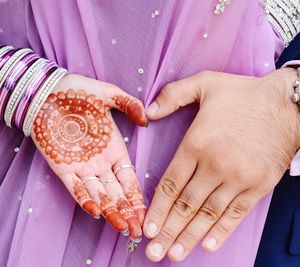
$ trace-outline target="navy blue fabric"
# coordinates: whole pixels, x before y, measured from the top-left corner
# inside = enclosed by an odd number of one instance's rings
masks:
[[[291,177],[287,171],[280,182],[275,188],[261,240],[255,263],[255,267],[300,267],[300,176]],[[294,59],[300,59],[300,35],[293,41],[293,42],[283,53],[277,63],[277,67],[279,67],[287,61]]]

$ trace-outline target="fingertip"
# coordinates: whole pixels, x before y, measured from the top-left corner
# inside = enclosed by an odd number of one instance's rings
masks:
[[[156,236],[158,233],[158,228],[157,224],[151,221],[148,222],[143,225],[143,229],[144,235],[148,238],[152,239],[152,238],[156,237]]]
[[[155,101],[151,103],[146,110],[146,114],[149,119],[153,120],[157,119],[158,112],[159,108],[158,102],[156,101]]]
[[[146,248],[145,253],[148,259],[154,262],[158,262],[161,261],[164,255],[164,249],[162,245],[158,243],[149,243],[147,247]]]
[[[130,233],[130,237],[136,239],[140,238],[142,235],[143,234],[141,225],[139,223],[137,217],[133,217],[127,220],[127,221],[129,225]]]
[[[85,202],[82,206],[83,209],[88,213],[95,218],[99,217],[101,213],[101,209],[100,208],[94,201],[90,200],[89,200]]]
[[[207,239],[206,237],[202,243],[202,248],[206,251],[211,253],[216,251],[217,249],[217,239],[213,237],[208,237]]]

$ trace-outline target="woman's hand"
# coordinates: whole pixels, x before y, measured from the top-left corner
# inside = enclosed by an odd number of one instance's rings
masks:
[[[170,114],[180,108],[196,101],[200,103],[200,110],[181,143],[173,159],[156,189],[155,194],[144,223],[144,231],[146,236],[154,239],[150,241],[146,250],[147,257],[153,261],[160,261],[166,253],[172,259],[178,261],[183,260],[203,237],[202,247],[209,252],[214,252],[221,246],[251,209],[264,195],[272,190],[279,181],[289,164],[300,144],[300,116],[297,105],[292,103],[290,98],[293,93],[293,83],[297,78],[297,72],[292,69],[283,69],[274,72],[262,78],[257,78],[213,72],[204,72],[183,80],[169,84],[163,88],[156,100],[147,111],[148,118],[154,120],[160,119]]]
[[[115,176],[113,170],[123,164],[130,165],[130,160],[123,140],[111,116],[110,109],[115,107],[125,113],[135,123],[141,126],[147,126],[147,121],[143,106],[140,101],[126,93],[116,86],[77,75],[67,75],[61,80],[47,99],[35,120],[31,135],[36,145],[43,155],[51,168],[63,182],[74,198],[84,210],[96,218],[102,214],[109,223],[117,230],[126,234],[130,233],[130,238],[139,239],[142,234],[141,226],[145,217],[146,209],[141,191],[134,170],[130,168],[125,168],[119,171]]]

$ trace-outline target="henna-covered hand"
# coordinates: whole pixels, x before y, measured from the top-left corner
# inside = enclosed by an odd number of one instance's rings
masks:
[[[110,113],[110,108],[116,108],[127,114],[130,119],[139,126],[147,126],[147,120],[142,103],[135,98],[127,94],[119,88],[111,84],[101,82],[81,76],[71,74],[62,79],[47,99],[35,120],[31,135],[36,145],[43,155],[51,168],[63,182],[74,198],[83,209],[94,217],[99,217],[101,213],[109,223],[117,230],[125,234],[130,233],[130,238],[139,239],[142,234],[142,226],[146,211],[146,207],[143,198],[134,170],[129,168],[122,170],[115,176],[112,170],[114,166],[131,163],[126,148],[126,147]]]

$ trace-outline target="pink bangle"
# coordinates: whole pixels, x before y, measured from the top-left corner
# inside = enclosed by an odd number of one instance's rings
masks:
[[[28,85],[15,111],[12,122],[14,123],[17,128],[22,129],[23,127],[24,120],[29,106],[33,98],[38,90],[40,86],[44,81],[52,72],[57,67],[56,63],[52,62],[50,62],[43,66],[41,70],[36,74],[32,80]]]
[[[20,60],[12,70],[7,77],[7,78],[4,82],[3,86],[0,89],[1,92],[0,97],[0,118],[3,118],[4,114],[5,107],[7,103],[12,91],[19,80],[20,78],[25,72],[39,57],[38,55],[31,53],[30,53]]]
[[[6,62],[11,58],[16,51],[17,50],[13,50],[9,51],[1,58],[0,63],[0,70]]]

